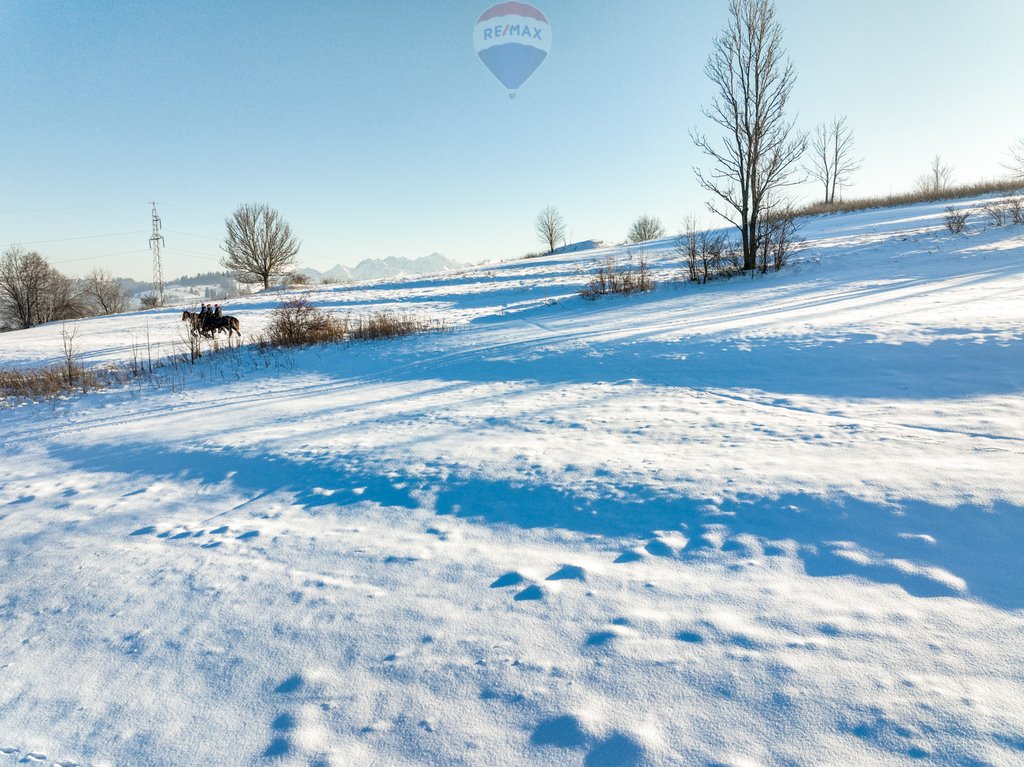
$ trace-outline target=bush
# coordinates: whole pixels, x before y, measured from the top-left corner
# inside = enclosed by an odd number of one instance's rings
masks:
[[[605,264],[598,268],[585,287],[580,290],[579,295],[588,300],[595,300],[602,295],[617,294],[628,295],[638,293],[652,291],[657,285],[651,276],[646,257],[641,256],[637,268],[628,268],[615,262],[610,258],[606,259]]]
[[[303,286],[311,284],[311,278],[302,272],[294,271],[283,278],[280,284],[292,286]]]
[[[962,210],[958,210],[952,206],[946,208],[945,220],[946,226],[950,233],[957,234],[964,232],[967,225],[967,221],[971,214],[970,211]]]
[[[280,347],[291,347],[344,340],[348,330],[347,320],[339,319],[323,309],[314,305],[305,296],[282,302],[272,313],[270,322],[257,343]]]
[[[718,231],[699,230],[696,217],[691,215],[684,219],[683,230],[678,237],[675,251],[682,257],[686,270],[687,278],[692,282],[703,284],[714,279],[731,277],[742,273],[741,249],[735,243],[731,243],[725,233]]]
[[[1009,212],[1009,208],[1001,201],[993,201],[986,204],[982,207],[983,212],[988,216],[994,226],[1004,226],[1007,222]]]
[[[770,270],[779,271],[787,264],[791,253],[799,241],[797,237],[798,228],[796,215],[792,209],[787,207],[761,220],[758,227],[757,268],[762,273],[766,273]]]
[[[658,239],[664,236],[664,228],[660,220],[654,216],[646,215],[642,215],[634,221],[630,228],[628,235],[628,240],[632,243],[640,243]]]
[[[1024,196],[1020,195],[1014,195],[1008,199],[1008,204],[1007,211],[1013,224],[1024,224]]]

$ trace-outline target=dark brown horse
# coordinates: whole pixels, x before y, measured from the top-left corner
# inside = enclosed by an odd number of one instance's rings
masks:
[[[204,318],[197,313],[184,310],[182,316],[182,321],[190,322],[192,335],[202,335],[208,338],[212,338],[216,332],[227,332],[229,338],[234,334],[241,335],[239,321],[235,316],[225,315],[220,317],[208,316]]]

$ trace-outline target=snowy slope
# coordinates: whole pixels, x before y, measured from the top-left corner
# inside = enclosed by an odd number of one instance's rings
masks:
[[[263,360],[247,352],[207,357],[185,380],[0,411],[0,767],[23,760],[87,765],[562,765],[1021,764],[1024,754],[1024,383],[1024,227],[974,228],[964,237],[944,232],[941,204],[813,219],[798,261],[783,274],[698,286],[683,284],[668,240],[647,249],[662,284],[651,295],[586,302],[575,295],[592,267],[628,252],[617,248],[467,269],[441,278],[395,280],[316,290],[312,300],[342,314],[397,307],[452,322],[454,331],[386,343],[315,348]],[[127,359],[146,339],[157,356],[179,349],[180,311],[83,320],[78,329],[87,364]],[[0,365],[32,365],[61,358],[58,326],[0,335]],[[227,302],[247,335],[262,326],[280,294]]]

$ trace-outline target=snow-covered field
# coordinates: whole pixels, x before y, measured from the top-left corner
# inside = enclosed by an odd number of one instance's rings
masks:
[[[975,228],[957,237],[942,228],[942,204],[809,220],[797,263],[779,275],[696,286],[669,281],[681,272],[668,240],[648,250],[662,283],[652,295],[586,302],[575,295],[590,268],[615,249],[499,264],[438,277],[318,290],[312,300],[342,314],[393,306],[449,320],[454,331],[383,343],[306,349],[257,368],[249,353],[208,355],[182,384],[114,390],[0,410],[0,765],[530,765],[1012,765],[1024,758],[1024,227]],[[78,336],[87,364],[127,359],[148,334],[151,352],[168,355],[179,339],[180,309],[80,322]],[[60,359],[59,326],[0,335],[0,365],[33,365]],[[283,295],[228,303],[250,335]]]

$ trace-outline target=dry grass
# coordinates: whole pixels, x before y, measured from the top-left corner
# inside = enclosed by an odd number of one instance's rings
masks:
[[[426,320],[411,314],[405,314],[388,311],[380,311],[367,316],[358,318],[350,323],[348,333],[348,339],[355,341],[380,340],[430,332],[442,332],[448,329],[447,325],[441,320]]]
[[[5,400],[26,399],[36,400],[53,398],[72,393],[100,388],[109,384],[109,378],[99,376],[94,372],[76,365],[72,366],[62,365],[34,368],[0,369],[0,398]]]
[[[256,337],[256,345],[261,348],[278,348],[347,341],[367,341],[401,337],[419,333],[444,331],[449,327],[441,320],[427,320],[415,315],[389,311],[380,311],[353,319],[348,317],[340,318],[321,308],[314,305],[304,298],[283,302],[273,313],[269,324],[265,330]]]
[[[619,294],[628,295],[655,290],[656,284],[652,277],[645,257],[641,257],[636,268],[631,268],[617,263],[610,258],[606,259],[605,264],[598,268],[585,287],[581,288],[579,295],[588,300],[595,300],[601,296],[612,294]]]
[[[808,216],[831,213],[851,212],[879,208],[896,207],[925,202],[935,202],[962,199],[993,193],[1015,193],[1021,191],[1021,180],[994,180],[974,183],[950,186],[942,190],[928,192],[917,190],[905,193],[883,196],[856,198],[840,201],[834,204],[818,203],[809,204],[793,211],[796,216]]]

